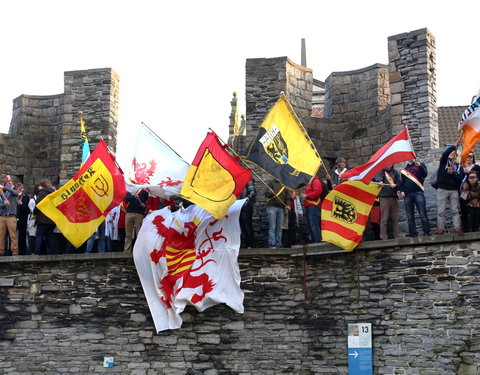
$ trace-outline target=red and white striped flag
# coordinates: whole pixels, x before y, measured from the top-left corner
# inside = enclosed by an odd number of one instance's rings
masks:
[[[367,184],[372,181],[376,174],[388,166],[404,161],[416,159],[412,144],[411,144],[407,128],[406,128],[397,135],[381,148],[371,157],[367,163],[356,167],[345,172],[341,176],[342,180],[354,181],[359,180]]]

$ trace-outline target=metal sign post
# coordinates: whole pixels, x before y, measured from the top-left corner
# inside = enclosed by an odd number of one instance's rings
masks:
[[[348,325],[348,363],[349,375],[372,375],[373,368],[372,367],[372,348],[371,327],[371,323],[352,323]]]

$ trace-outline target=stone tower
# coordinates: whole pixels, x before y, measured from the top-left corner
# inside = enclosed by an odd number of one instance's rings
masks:
[[[0,167],[0,173],[13,175],[16,181],[22,182],[30,193],[34,185],[42,178],[49,178],[56,184],[61,185],[68,181],[78,171],[81,161],[81,146],[79,112],[83,112],[89,142],[92,150],[100,139],[104,139],[114,152],[116,147],[119,95],[119,77],[111,68],[67,72],[64,73],[64,93],[47,96],[22,95],[14,99],[12,118],[8,134],[0,134]]]
[[[408,126],[415,150],[418,156],[425,157],[430,149],[439,148],[438,123],[438,115],[436,95],[436,60],[435,37],[426,29],[420,29],[411,32],[395,35],[388,38],[389,74],[391,96],[392,125],[395,134],[403,128],[403,122]]]

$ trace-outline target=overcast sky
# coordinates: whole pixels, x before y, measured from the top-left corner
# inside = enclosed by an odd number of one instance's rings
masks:
[[[130,163],[137,129],[142,120],[190,163],[201,141],[211,126],[225,141],[227,137],[232,93],[238,91],[241,113],[244,113],[245,59],[253,58],[287,56],[299,64],[301,39],[306,38],[308,68],[313,68],[314,78],[324,81],[331,72],[359,69],[377,63],[388,63],[387,36],[427,27],[435,35],[437,48],[437,98],[440,106],[469,104],[472,97],[480,88],[477,11],[478,3],[474,1],[441,2],[433,1],[354,1],[258,0],[224,1],[85,0],[79,1],[57,0],[0,1],[0,46],[2,53],[0,76],[0,132],[8,132],[12,114],[12,100],[22,94],[49,95],[63,93],[63,71],[111,67],[120,75],[120,100],[117,157],[124,168]]]

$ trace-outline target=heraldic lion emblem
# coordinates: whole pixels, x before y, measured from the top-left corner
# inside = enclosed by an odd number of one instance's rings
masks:
[[[266,153],[278,164],[288,164],[288,147],[279,130],[274,124],[259,140],[263,146]]]

